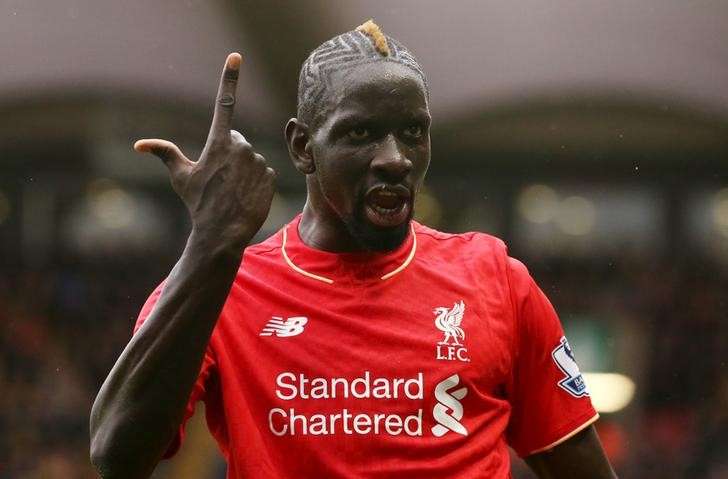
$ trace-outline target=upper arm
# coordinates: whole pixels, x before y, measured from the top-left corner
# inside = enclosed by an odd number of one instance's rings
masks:
[[[512,407],[507,433],[508,442],[521,457],[553,448],[594,422],[598,416],[591,403],[588,390],[579,371],[557,315],[549,301],[520,262],[509,258],[509,278],[514,314],[514,360],[506,395]]]
[[[508,432],[509,442],[541,479],[559,478],[588,479],[614,479],[614,475],[592,424],[598,416],[591,403],[589,394],[555,311],[548,299],[531,277],[524,265],[509,257],[509,280],[516,324],[516,358],[509,393],[512,409]]]
[[[595,430],[594,426],[590,426],[550,450],[531,455],[525,458],[526,462],[541,479],[561,478],[586,479],[614,479],[616,476],[607,459]]]

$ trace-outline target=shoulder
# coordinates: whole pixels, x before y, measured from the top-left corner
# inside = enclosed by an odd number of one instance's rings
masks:
[[[505,259],[507,255],[507,247],[503,240],[494,236],[480,232],[450,233],[443,232],[427,226],[418,223],[414,223],[416,233],[419,244],[425,249],[429,251],[446,251],[458,256],[467,255],[475,255],[479,257],[485,256],[490,257],[499,257]]]
[[[248,280],[253,276],[258,276],[265,271],[266,275],[280,266],[281,259],[282,229],[279,229],[262,241],[248,246],[245,248],[236,277],[236,283]]]
[[[246,247],[244,254],[244,259],[255,257],[272,255],[277,253],[281,246],[282,242],[282,228],[281,228],[260,242]]]
[[[417,236],[418,248],[424,261],[432,268],[441,268],[448,270],[455,268],[460,271],[468,271],[476,277],[489,278],[498,277],[503,282],[507,281],[508,259],[507,247],[503,240],[494,236],[481,232],[447,233],[419,224],[415,222],[415,232]]]
[[[518,291],[528,290],[532,281],[529,271],[523,262],[509,255],[506,243],[500,238],[481,232],[446,233],[418,223],[414,223],[418,242],[418,247],[430,261],[436,261],[438,258],[451,265],[465,265],[472,269],[492,275],[498,275],[512,288]]]

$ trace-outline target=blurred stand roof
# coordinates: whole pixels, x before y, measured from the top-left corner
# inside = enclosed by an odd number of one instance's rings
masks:
[[[728,115],[728,2],[663,0],[508,1],[462,0],[448,3],[432,0],[377,1],[191,1],[173,2],[130,0],[122,2],[83,0],[66,1],[6,0],[0,14],[0,105],[8,108],[67,99],[133,99],[209,113],[222,61],[230,50],[241,51],[245,57],[237,111],[243,129],[252,124],[271,140],[279,141],[283,122],[294,113],[298,69],[309,51],[321,42],[372,17],[389,34],[404,42],[418,57],[429,78],[435,127],[446,133],[443,145],[465,151],[562,154],[565,147],[575,155],[601,148],[618,152],[707,152],[715,156],[728,150],[726,119]]]
[[[6,101],[21,97],[28,99],[53,95],[89,96],[135,95],[162,98],[172,102],[207,103],[214,97],[221,67],[227,53],[236,50],[245,51],[244,33],[217,2],[192,1],[174,2],[131,0],[121,2],[85,0],[51,2],[33,0],[29,1],[5,1],[0,18],[0,55],[4,60],[4,67],[0,71],[0,96]],[[241,101],[250,115],[268,115],[275,110],[274,101],[259,68],[254,68],[255,55],[248,53],[242,75]]]

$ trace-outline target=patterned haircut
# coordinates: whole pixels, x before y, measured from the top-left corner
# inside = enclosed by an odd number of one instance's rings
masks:
[[[304,62],[299,75],[298,98],[298,118],[310,126],[316,126],[322,109],[321,102],[331,87],[333,73],[378,61],[392,61],[410,68],[421,78],[425,89],[425,93],[429,96],[428,86],[425,75],[415,57],[399,42],[384,34],[376,24],[369,20],[355,29],[332,38],[315,49]]]

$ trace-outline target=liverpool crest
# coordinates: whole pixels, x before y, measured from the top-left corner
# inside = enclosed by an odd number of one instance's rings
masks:
[[[471,361],[467,356],[467,349],[464,344],[465,336],[465,332],[461,325],[463,320],[465,309],[464,302],[462,300],[454,303],[452,308],[442,307],[437,307],[432,310],[436,316],[435,321],[435,325],[444,335],[443,339],[436,344],[436,358],[440,360],[458,360],[466,362]]]

